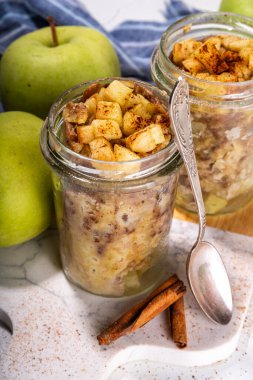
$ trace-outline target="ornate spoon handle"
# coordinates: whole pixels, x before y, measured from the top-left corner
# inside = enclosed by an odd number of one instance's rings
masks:
[[[199,221],[199,231],[197,240],[195,246],[201,241],[204,235],[206,222],[206,215],[200,184],[197,168],[196,158],[195,158],[192,134],[190,114],[189,97],[189,86],[185,79],[179,78],[174,88],[170,98],[170,113],[174,132],[179,151],[183,159],[196,203],[198,211]]]

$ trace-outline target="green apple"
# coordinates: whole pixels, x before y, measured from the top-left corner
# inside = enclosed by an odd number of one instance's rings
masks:
[[[103,34],[96,30],[87,27],[77,26],[60,26],[56,28],[58,40],[58,46],[53,46],[53,41],[50,26],[27,34],[14,41],[6,50],[3,55],[0,70],[0,88],[3,105],[5,110],[17,110],[29,112],[43,118],[47,116],[50,107],[55,100],[62,92],[79,83],[99,78],[116,76],[120,76],[120,68],[118,58],[113,47],[110,42]]]
[[[240,0],[242,1],[236,0],[223,0],[220,5],[220,11],[231,12],[241,14],[246,16],[253,17],[253,5],[252,0]]]
[[[39,143],[39,136],[42,123],[41,119],[33,115],[23,112],[8,112],[0,113],[0,218],[0,246],[4,247],[14,245],[29,240],[44,231],[50,224],[52,216],[53,203],[52,203],[51,180],[50,171],[45,162],[41,153]]]

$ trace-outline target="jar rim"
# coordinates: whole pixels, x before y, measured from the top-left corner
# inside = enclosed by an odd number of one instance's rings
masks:
[[[210,22],[212,19],[215,23],[219,19],[223,17],[229,21],[229,19],[234,21],[238,20],[241,27],[243,26],[248,30],[250,25],[253,39],[253,18],[230,12],[200,12],[195,14],[186,16],[177,21],[168,27],[163,34],[161,38],[160,45],[160,50],[162,54],[163,58],[168,66],[172,68],[178,75],[178,77],[182,75],[189,80],[194,80],[195,84],[204,85],[210,84],[214,86],[226,88],[231,87],[238,89],[242,88],[242,89],[246,86],[253,85],[253,79],[247,80],[240,82],[226,82],[212,81],[200,78],[193,76],[182,70],[172,62],[172,61],[166,53],[165,48],[165,44],[168,38],[168,35],[172,35],[182,29],[182,33],[182,34],[187,35],[183,30],[183,28],[186,26],[183,24],[188,23],[192,29],[195,22],[195,24],[199,21],[203,21]],[[229,25],[228,21],[227,23],[223,22],[224,26]],[[175,81],[178,79],[176,77]]]
[[[95,83],[107,84],[114,80],[127,81],[131,80],[138,83],[146,88],[151,89],[169,104],[169,97],[167,93],[155,86],[133,78],[110,77],[112,78],[103,78],[81,83],[72,87],[61,94],[50,108],[49,114],[44,124],[41,136],[41,143],[42,151],[45,157],[45,150],[47,150],[46,158],[48,159],[50,154],[52,160],[60,162],[64,166],[82,174],[96,175],[96,172],[100,171],[100,177],[102,172],[107,173],[106,180],[108,180],[108,173],[112,174],[113,180],[118,177],[122,179],[122,172],[132,172],[125,176],[124,180],[136,179],[137,176],[145,176],[152,169],[158,171],[163,164],[176,158],[181,162],[180,155],[173,136],[167,146],[157,152],[142,158],[130,161],[122,161],[124,162],[98,160],[76,153],[64,144],[57,133],[56,125],[57,119],[61,113],[63,107],[69,100],[63,101],[72,94],[77,94],[82,95],[84,86],[87,87]],[[143,172],[132,170],[138,165],[143,167]],[[45,146],[45,138],[47,141],[47,146]],[[75,101],[76,97],[70,99]]]

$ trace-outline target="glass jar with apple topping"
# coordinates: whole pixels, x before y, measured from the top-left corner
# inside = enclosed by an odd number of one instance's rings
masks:
[[[214,12],[216,13],[202,13],[183,18],[174,24],[165,31],[159,45],[153,54],[151,68],[153,78],[157,85],[170,94],[177,78],[181,76],[187,78],[190,88],[191,115],[195,149],[202,190],[206,208],[208,214],[220,214],[232,212],[240,208],[252,199],[253,195],[253,28],[253,19],[234,14]],[[196,212],[194,200],[185,170],[181,168],[177,196],[177,206],[191,212]],[[187,50],[191,50],[191,54],[187,56]],[[210,74],[205,74],[208,68]],[[182,55],[176,57],[174,53]]]
[[[111,78],[81,84],[64,93],[53,105],[41,133],[41,146],[44,157],[51,167],[53,183],[56,214],[60,238],[60,250],[64,272],[69,280],[84,289],[96,294],[117,297],[138,293],[156,284],[161,278],[166,267],[165,262],[168,251],[168,236],[172,218],[179,171],[182,162],[172,135],[169,143],[162,149],[136,159],[127,161],[99,160],[74,151],[64,143],[63,124],[63,111],[67,104],[78,104],[83,98],[83,94],[96,86],[107,86],[114,80],[129,84],[129,79]],[[139,81],[131,80],[132,84],[137,85],[144,89],[159,102],[161,106],[167,107],[168,97],[166,93],[155,87]]]

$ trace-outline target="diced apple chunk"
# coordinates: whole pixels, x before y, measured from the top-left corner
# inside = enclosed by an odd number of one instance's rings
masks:
[[[99,92],[97,98],[98,101],[105,101],[110,100],[107,95],[106,88],[102,87]]]
[[[150,119],[151,118],[153,114],[157,113],[157,107],[159,107],[155,104],[146,99],[145,97],[140,94],[137,95],[139,101],[138,104],[133,107],[131,111],[136,114],[146,119]]]
[[[122,137],[122,133],[118,123],[114,120],[102,120],[96,119],[92,121],[92,124],[95,138],[99,137],[103,137],[107,139],[108,140],[116,139],[120,139]]]
[[[103,137],[98,137],[90,142],[89,145],[91,152],[91,158],[99,160],[110,161],[114,161],[115,159],[113,150],[112,146],[108,140],[107,140]]]
[[[145,107],[143,104],[139,104],[137,105],[133,108],[131,109],[131,113],[132,112],[137,115],[140,116],[145,119],[149,119],[151,118],[151,114],[147,111],[146,105]]]
[[[121,82],[117,80],[113,80],[106,89],[106,96],[112,101],[116,102],[120,104],[120,106],[123,106],[129,96],[133,91],[134,90],[125,85]]]
[[[114,146],[114,150],[115,160],[118,161],[129,161],[139,159],[139,156],[130,150],[120,145],[116,144]]]
[[[82,102],[76,103],[72,102],[68,102],[70,103],[67,103],[63,111],[63,116],[64,120],[71,123],[80,124],[84,124],[86,121],[88,117],[88,111],[84,103]]]
[[[240,37],[236,36],[228,35],[224,35],[224,37],[223,35],[221,39],[222,47],[223,45],[226,49],[230,49],[230,44],[234,42],[235,41],[241,40],[240,39]]]
[[[91,125],[84,125],[86,126],[81,126],[77,127],[77,133],[79,142],[84,143],[82,144],[87,144],[91,142],[95,137],[94,135],[93,126]]]
[[[190,58],[183,60],[183,62],[182,63],[186,70],[187,70],[191,73],[197,73],[205,71],[205,68],[199,60],[193,57],[190,57]]]
[[[138,97],[139,96],[132,93],[126,98],[126,99],[122,108],[124,112],[125,111],[126,111],[134,107],[140,103],[140,101]]]
[[[134,89],[134,82],[130,80],[128,81],[124,81],[124,85],[132,89]]]
[[[144,106],[148,106],[146,105],[151,104],[149,100],[146,99],[143,95],[139,94],[137,94],[138,100],[139,98],[139,103],[143,105]]]
[[[98,101],[97,105],[96,114],[96,119],[108,119],[115,120],[120,126],[122,123],[122,113],[121,108],[119,104],[115,102],[102,101]]]
[[[84,103],[88,111],[89,117],[96,114],[97,101],[96,100],[95,96],[93,96],[89,98],[84,102],[86,103]]]
[[[189,40],[182,41],[174,44],[172,54],[172,58],[174,63],[178,65],[180,65],[184,59],[185,60],[189,56],[194,53],[194,51],[200,47],[201,46],[201,42],[200,41],[196,41],[193,39],[187,39]]]
[[[230,50],[239,52],[240,51],[244,48],[251,47],[253,47],[253,41],[249,39],[242,39],[235,41],[231,41],[229,45],[229,48]]]
[[[157,124],[151,124],[151,125],[147,127],[151,134],[156,144],[160,144],[164,142],[165,140],[165,139],[161,126]]]
[[[151,125],[143,129],[132,134],[128,137],[126,139],[126,146],[135,152],[144,153],[149,152],[155,149],[156,145],[163,143],[165,140],[162,130],[161,126],[156,124],[151,124]]]
[[[139,153],[145,153],[153,150],[156,146],[156,144],[150,132],[147,128],[144,129],[136,132],[132,134],[128,137],[126,139],[126,146],[133,151]]]
[[[163,134],[167,135],[170,134],[170,121],[168,117],[166,115],[162,114],[158,114],[155,118],[155,124],[157,124],[161,126],[163,133]]]
[[[152,154],[156,153],[167,146],[169,143],[171,139],[171,137],[172,136],[169,135],[165,136],[165,139],[163,143],[156,145],[156,148],[151,152]],[[150,152],[149,153],[150,155]]]
[[[122,128],[123,132],[126,136],[128,136],[136,131],[146,127],[148,124],[148,122],[142,118],[142,117],[135,114],[130,111],[127,111],[124,115],[123,120],[123,124]]]

